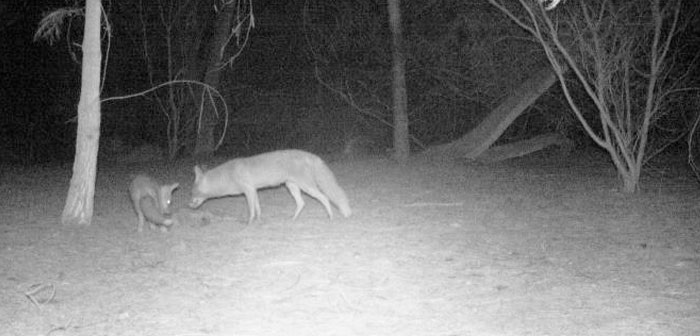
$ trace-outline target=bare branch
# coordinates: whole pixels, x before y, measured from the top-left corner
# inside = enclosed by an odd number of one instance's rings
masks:
[[[559,12],[557,16],[546,12],[559,3],[544,1],[518,0],[525,14],[518,17],[503,4],[503,0],[488,0],[517,24],[527,30],[539,41],[559,80],[568,103],[589,137],[608,152],[624,183],[624,191],[636,191],[642,166],[651,157],[682,137],[682,133],[664,138],[661,144],[658,140],[654,149],[647,148],[651,131],[664,113],[670,95],[685,90],[680,83],[689,71],[674,72],[674,63],[672,58],[673,40],[684,25],[681,20],[679,0],[652,0],[647,4],[640,4],[636,1],[615,2],[607,0],[596,1],[578,0],[578,6]],[[574,99],[562,70],[564,66],[568,67],[572,72],[597,111],[596,119],[600,124],[599,129],[594,129],[589,123],[593,115],[585,115],[581,109],[581,98]],[[560,20],[566,21],[567,34],[571,34],[572,41],[564,40],[566,36],[559,25]]]
[[[84,15],[84,8],[74,8],[64,7],[66,8],[61,8],[45,15],[40,22],[37,30],[34,35],[33,39],[35,42],[39,40],[46,40],[50,45],[59,40],[63,34],[63,22],[67,19],[71,18],[75,16],[80,16]]]

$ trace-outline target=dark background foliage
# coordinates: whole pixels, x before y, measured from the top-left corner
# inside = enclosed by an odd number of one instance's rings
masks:
[[[255,24],[248,43],[231,67],[224,67],[220,89],[231,109],[231,120],[221,152],[241,154],[285,147],[305,148],[317,152],[339,152],[354,140],[366,143],[376,152],[390,148],[391,65],[389,32],[385,2],[378,0],[344,1],[267,1],[253,1]],[[424,145],[443,143],[463,135],[532,73],[547,65],[538,45],[497,10],[483,1],[404,1],[403,9],[407,59],[407,81],[412,135]],[[53,45],[43,41],[33,42],[32,37],[43,14],[58,7],[73,4],[60,1],[27,1],[11,0],[0,6],[0,79],[0,155],[4,162],[34,163],[71,160],[74,148],[75,117],[79,92],[82,21],[78,16],[72,19],[63,39]],[[103,42],[107,67],[103,98],[135,93],[167,80],[165,45],[157,37],[161,29],[158,16],[161,6],[176,2],[125,0],[103,2],[111,25],[112,38]],[[102,138],[110,140],[118,139],[132,148],[146,143],[165,148],[167,142],[167,118],[152,95],[103,103]],[[550,131],[559,131],[583,144],[588,144],[557,88],[553,88],[512,125],[501,141],[508,141]],[[212,34],[213,0],[187,1],[187,14],[194,18],[187,23],[203,30],[203,45]],[[700,29],[696,18],[676,41],[681,56],[678,61],[690,65],[697,61]],[[666,129],[677,130],[688,124],[697,108],[687,99],[676,102],[673,112],[661,123]],[[192,26],[176,26],[178,40],[187,46]],[[151,69],[144,57],[144,40],[149,42]],[[686,0],[687,13],[693,13],[697,5]],[[145,34],[138,14],[144,13]],[[662,128],[652,133],[664,137]],[[190,110],[194,107],[182,103],[184,109]],[[204,50],[196,56],[206,58]],[[697,70],[691,77],[699,78]]]

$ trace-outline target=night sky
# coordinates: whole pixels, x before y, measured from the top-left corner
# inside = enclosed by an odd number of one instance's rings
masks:
[[[51,46],[48,41],[34,41],[33,36],[44,13],[60,7],[73,4],[62,1],[35,1],[11,0],[0,5],[0,46],[0,115],[0,154],[4,154],[4,161],[35,162],[72,159],[74,148],[75,124],[69,121],[75,116],[79,95],[81,54],[79,45],[82,41],[83,19],[79,16],[70,21],[70,31]],[[242,85],[277,87],[292,87],[299,82],[298,73],[310,63],[302,52],[300,28],[295,22],[300,18],[300,10],[290,3],[286,5],[270,4],[264,1],[255,1],[256,27],[253,31],[247,48],[228,73],[235,73]],[[104,2],[112,27],[112,35],[109,58],[105,55],[107,43],[103,41],[103,61],[109,61],[102,98],[135,93],[150,87],[146,63],[142,57],[141,32],[136,9],[137,1]],[[153,102],[146,97],[124,101],[103,103],[102,108],[102,135],[111,135],[117,129],[121,137],[127,132],[162,144],[164,135],[162,114],[153,108]],[[124,128],[134,125],[139,129],[132,131]],[[211,28],[206,28],[205,37],[210,36]],[[212,1],[198,1],[206,6]],[[155,3],[146,1],[147,6]],[[229,79],[224,76],[223,83]]]
[[[3,161],[30,163],[72,160],[74,149],[75,124],[70,122],[76,113],[79,93],[80,65],[83,20],[78,16],[71,21],[70,30],[52,45],[45,41],[32,41],[42,15],[56,8],[73,4],[62,1],[36,1],[10,0],[0,3],[0,155]],[[302,26],[302,1],[268,1],[253,1],[256,25],[245,48],[232,67],[225,69],[222,78],[221,89],[229,104],[237,108],[252,101],[257,102],[271,99],[254,97],[248,89],[255,88],[254,92],[282,92],[291,99],[279,103],[291,109],[302,110],[310,106],[319,86],[313,75],[314,59]],[[142,56],[142,36],[136,8],[137,0],[103,2],[112,26],[112,37],[108,62],[102,98],[135,93],[150,87],[147,65]],[[356,69],[372,70],[367,77],[378,81],[364,83],[373,86],[374,94],[387,100],[390,93],[389,83],[390,59],[387,23],[376,19],[374,27],[362,21],[361,30],[348,32],[357,40],[350,41],[340,53],[345,59],[320,58],[328,70],[330,80],[341,78],[350,63]],[[102,136],[126,136],[142,142],[151,142],[163,146],[165,142],[165,120],[151,96],[102,104]],[[435,83],[430,62],[442,59],[421,58],[421,49],[414,49],[408,61],[410,106],[420,109],[445,111],[444,105],[434,106],[426,103],[435,98],[455,99],[438,90],[427,86]],[[408,34],[419,32],[423,38],[442,39],[439,20],[447,20],[455,16],[457,11],[416,6],[407,8],[404,18]],[[697,18],[678,40],[691,46],[679,59],[690,64],[697,64],[700,25]],[[352,22],[369,17],[343,18],[325,8],[314,7],[314,23],[333,24],[342,19]],[[385,3],[368,1],[362,10],[382,18],[385,14]],[[466,83],[490,83],[467,69],[456,69],[465,73]],[[209,26],[205,31],[203,43],[207,42],[213,28]],[[379,37],[373,46],[364,33]],[[689,13],[698,4],[685,2]],[[487,6],[481,6],[479,10],[494,12]],[[162,83],[163,77],[156,76],[154,83]],[[474,106],[481,108],[484,104],[475,101]],[[699,77],[696,69],[689,77]],[[156,2],[144,1],[147,5],[155,6]],[[290,101],[298,103],[300,107],[292,107]],[[152,19],[146,25],[158,25]],[[345,2],[337,2],[336,10]],[[461,103],[452,104],[459,110]],[[422,102],[419,93],[427,97]],[[465,31],[474,27],[464,25]],[[204,6],[211,1],[201,0]],[[469,90],[481,91],[476,86]],[[425,122],[425,116],[416,121]],[[106,53],[106,41],[102,51]],[[333,78],[334,70],[339,76]]]

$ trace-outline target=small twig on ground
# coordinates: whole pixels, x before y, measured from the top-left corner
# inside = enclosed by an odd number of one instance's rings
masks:
[[[71,326],[73,318],[71,318],[63,325],[55,327],[49,330],[45,335],[45,336],[49,336],[51,334],[56,331],[67,331]]]
[[[40,311],[42,309],[42,305],[51,302],[55,296],[55,286],[52,284],[33,284],[29,288],[24,294]],[[50,289],[50,294],[47,298],[43,299],[41,298],[37,298],[37,295],[46,290],[46,289]]]
[[[440,202],[414,202],[414,203],[402,205],[405,207],[427,207],[431,206],[440,207],[463,206],[463,202],[442,203]]]

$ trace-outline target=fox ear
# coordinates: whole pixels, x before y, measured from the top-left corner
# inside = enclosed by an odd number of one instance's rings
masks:
[[[194,166],[195,178],[195,182],[200,180],[203,175],[203,173],[200,167],[198,166]]]

